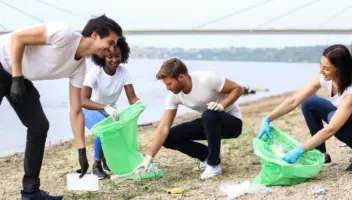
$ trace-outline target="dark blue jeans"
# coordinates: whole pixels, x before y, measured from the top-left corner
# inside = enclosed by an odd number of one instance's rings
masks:
[[[207,110],[202,114],[201,118],[172,127],[168,136],[163,146],[170,149],[177,150],[193,158],[197,158],[201,161],[205,161],[207,158],[207,163],[212,166],[215,166],[221,163],[220,156],[221,139],[225,139],[234,138],[238,137],[242,131],[242,120],[239,119],[227,113],[223,112],[219,112]],[[207,140],[208,144],[208,147],[200,143],[192,141],[194,140]]]
[[[323,121],[329,123],[332,117],[335,113],[337,109],[329,100],[317,96],[313,96],[305,100],[302,104],[302,111],[308,127],[312,136],[316,134],[320,130],[323,128]],[[335,135],[335,137],[346,144],[352,149],[352,117],[350,117],[346,123],[340,128]],[[324,143],[315,148],[325,154],[326,150],[325,143]]]
[[[89,129],[91,129],[94,125],[103,120],[108,116],[105,112],[94,110],[83,109],[83,113],[85,118],[85,126]],[[94,151],[94,159],[97,161],[102,161],[102,160],[104,156],[100,138],[98,137],[95,138]]]

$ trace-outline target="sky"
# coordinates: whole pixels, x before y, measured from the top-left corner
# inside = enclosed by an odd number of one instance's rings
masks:
[[[105,14],[119,23],[124,30],[135,29],[189,29],[194,28],[204,23],[249,7],[256,4],[262,5],[203,27],[204,28],[321,28],[351,28],[352,4],[351,0],[261,0],[252,0],[248,1],[238,0],[152,0],[69,0],[0,0],[0,29],[12,30],[39,23],[43,21],[60,21],[81,29],[92,15],[98,15]],[[330,34],[320,35],[234,35],[170,35],[166,36],[154,35],[130,36],[126,34],[127,41],[134,46],[197,48],[233,47],[274,47],[281,48],[287,46],[326,45],[337,43],[350,44],[352,40],[352,35],[334,35]],[[311,5],[291,14],[281,18],[277,17],[307,3]],[[70,10],[74,15],[61,10]],[[278,19],[268,23],[271,19]],[[336,17],[329,21],[332,16]]]

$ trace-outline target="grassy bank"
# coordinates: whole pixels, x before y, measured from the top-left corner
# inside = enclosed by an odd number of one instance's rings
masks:
[[[259,160],[253,153],[252,141],[259,129],[261,117],[269,112],[292,93],[262,99],[247,103],[241,104],[244,125],[242,134],[238,139],[223,140],[221,155],[223,174],[213,179],[205,180],[199,180],[200,172],[192,170],[198,165],[196,161],[180,153],[162,148],[156,158],[156,164],[165,174],[165,178],[160,180],[126,181],[118,184],[108,180],[100,181],[100,190],[96,192],[81,193],[66,191],[66,175],[75,171],[78,166],[77,151],[72,141],[63,143],[46,148],[41,175],[41,188],[53,194],[64,194],[66,199],[226,199],[225,195],[218,190],[221,183],[234,183],[254,178],[260,172],[261,166]],[[331,138],[327,143],[327,148],[335,164],[328,168],[324,168],[308,182],[289,187],[273,187],[273,194],[265,195],[244,196],[238,199],[349,199],[352,194],[351,175],[343,171],[348,165],[350,157],[352,151],[348,148],[339,148],[340,142],[335,138]],[[23,175],[23,154],[17,154],[0,159],[0,199],[18,199]],[[299,108],[272,123],[273,125],[301,141],[309,137],[309,133]],[[149,145],[154,135],[154,131],[157,123],[139,128],[139,144],[141,153],[147,153]],[[181,187],[185,189],[185,194],[171,195],[162,190],[166,187]],[[310,189],[315,186],[320,186],[326,189],[326,196],[314,196]],[[90,159],[90,172],[93,161],[93,138],[88,136],[88,155]],[[176,118],[176,124],[193,119],[200,116],[195,114],[190,114]],[[326,95],[321,91],[319,95]]]

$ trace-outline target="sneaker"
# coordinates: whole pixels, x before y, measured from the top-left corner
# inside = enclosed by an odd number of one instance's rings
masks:
[[[324,167],[325,166],[330,166],[332,163],[330,155],[328,153],[324,153],[325,159]]]
[[[349,166],[345,169],[345,171],[350,172],[352,172],[352,159],[351,157],[350,162],[351,162]]]
[[[108,177],[108,175],[103,169],[101,165],[97,166],[93,165],[93,167],[92,174],[97,176],[99,180],[104,179]]]
[[[50,193],[41,190],[34,193],[30,193],[32,194],[24,193],[25,192],[21,191],[21,200],[63,200],[63,196],[52,196],[48,194]]]
[[[350,163],[350,164],[345,170],[345,171],[350,172],[352,172],[352,163]]]
[[[104,164],[102,167],[105,172],[107,173],[111,173],[111,171],[108,166],[109,165]]]
[[[105,172],[110,173],[111,173],[111,171],[106,162],[105,158],[102,159],[102,165],[103,163],[102,167]]]
[[[222,172],[221,167],[220,169],[220,165],[214,166],[207,165],[204,171],[201,175],[200,178],[203,179],[211,178],[221,174]]]

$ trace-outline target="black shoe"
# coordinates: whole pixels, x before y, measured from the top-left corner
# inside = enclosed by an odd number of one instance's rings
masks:
[[[49,193],[41,190],[34,193],[30,193],[32,194],[24,193],[25,192],[21,191],[21,200],[62,200],[63,198],[63,196],[53,196],[49,195]]]
[[[350,162],[351,162],[349,166],[345,169],[345,171],[350,172],[352,172],[352,159],[351,157]]]
[[[103,169],[104,170],[109,173],[111,173],[111,171],[106,162],[105,158],[102,159],[103,167],[102,165]]]
[[[352,162],[345,170],[345,171],[350,172],[352,172]]]
[[[108,166],[108,165],[105,164],[102,166],[103,170],[104,170],[109,173],[111,173],[111,171]]]
[[[324,166],[328,166],[331,165],[332,162],[331,159],[330,155],[328,153],[324,153],[325,159],[325,161]]]
[[[107,175],[106,173],[103,169],[101,165],[97,166],[93,165],[92,173],[97,176],[99,180],[104,179],[108,177],[108,173]]]

